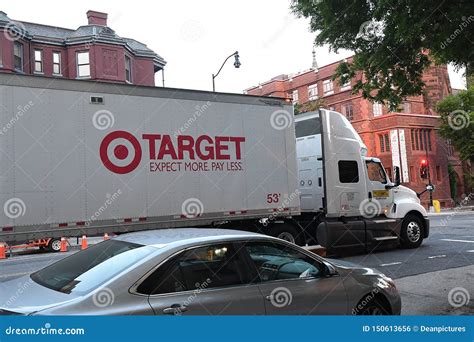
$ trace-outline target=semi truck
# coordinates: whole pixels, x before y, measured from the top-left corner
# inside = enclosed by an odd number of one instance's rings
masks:
[[[10,245],[24,243],[59,251],[61,237],[89,236],[173,227],[219,227],[258,231],[302,245],[317,243],[335,252],[344,249],[368,251],[391,243],[410,248],[418,247],[429,234],[429,220],[414,191],[400,185],[400,173],[397,167],[393,183],[387,176],[380,160],[366,156],[367,148],[348,120],[337,112],[324,109],[294,117],[292,104],[288,99],[168,88],[103,83],[34,76],[0,74],[0,203],[3,207],[0,217],[0,242]]]

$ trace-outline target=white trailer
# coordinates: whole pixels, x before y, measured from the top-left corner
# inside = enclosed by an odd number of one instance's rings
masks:
[[[248,226],[264,217],[299,215],[300,211],[297,183],[293,106],[284,100],[240,95],[154,87],[142,87],[48,78],[0,74],[0,202],[4,210],[0,214],[0,240],[9,244],[48,238],[48,245],[63,236],[76,236],[172,227],[220,225],[233,220],[245,220]]]
[[[368,157],[366,147],[347,119],[339,113],[323,109],[293,118],[293,107],[284,99],[188,90],[99,83],[49,78],[0,74],[0,201],[4,209],[0,216],[0,242],[13,243],[29,241],[58,250],[60,237],[117,233],[160,228],[196,226],[228,227],[263,232],[298,244],[319,243],[331,253],[343,250],[367,252],[388,245],[400,244],[407,248],[418,247],[429,234],[429,219],[415,192],[400,185],[399,167],[394,168],[395,180],[389,180],[379,159]]]

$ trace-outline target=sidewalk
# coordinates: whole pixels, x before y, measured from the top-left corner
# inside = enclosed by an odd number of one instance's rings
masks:
[[[402,315],[470,315],[474,314],[474,265],[463,267],[450,269],[401,278],[394,280],[402,298]],[[449,303],[449,296],[454,304],[462,302],[467,302],[467,304],[459,307],[455,307]]]
[[[441,213],[432,213],[428,212],[428,216],[448,215],[459,214],[470,214],[474,213],[474,206],[460,206],[458,207],[441,209]]]

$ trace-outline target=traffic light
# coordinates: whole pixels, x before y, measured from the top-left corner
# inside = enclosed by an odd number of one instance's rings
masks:
[[[420,175],[421,179],[427,179],[428,177],[428,161],[426,159],[422,159],[420,163]]]

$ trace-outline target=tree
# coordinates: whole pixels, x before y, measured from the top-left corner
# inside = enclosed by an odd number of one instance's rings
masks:
[[[468,0],[433,1],[429,0],[354,0],[350,1],[340,0],[292,0],[291,9],[296,15],[310,19],[310,28],[316,35],[315,44],[320,45],[328,44],[331,50],[336,52],[340,49],[347,49],[355,52],[353,60],[340,64],[335,75],[341,84],[354,77],[361,71],[364,77],[358,79],[352,90],[356,93],[361,91],[364,98],[388,104],[392,111],[408,96],[421,95],[424,84],[422,79],[423,71],[432,63],[453,63],[457,68],[466,67],[468,79],[474,76],[474,1]]]
[[[319,108],[323,108],[326,106],[325,101],[321,98],[316,99],[318,100],[314,100],[301,104],[297,103],[294,107],[294,111],[295,115],[318,110]]]
[[[437,111],[441,117],[440,134],[444,137],[451,140],[453,146],[460,154],[461,160],[469,160],[471,167],[466,176],[467,183],[471,188],[474,184],[474,175],[472,171],[474,166],[474,86],[471,86],[468,90],[462,91],[455,95],[448,96],[437,104]]]

